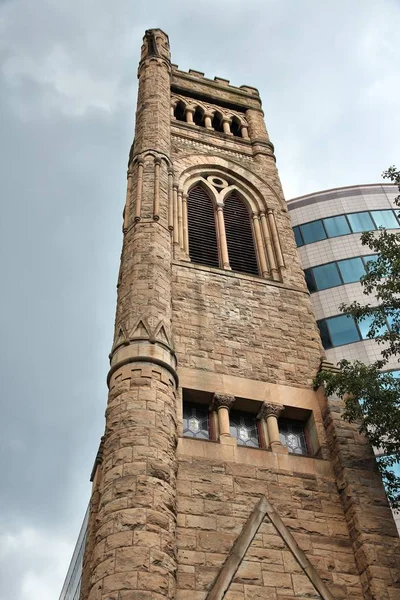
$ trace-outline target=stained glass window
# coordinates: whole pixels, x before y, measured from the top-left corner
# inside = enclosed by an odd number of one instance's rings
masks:
[[[236,438],[238,444],[253,447],[259,447],[259,439],[257,425],[255,416],[249,413],[244,413],[236,411],[230,411],[230,432],[232,436]]]
[[[293,454],[307,455],[309,454],[307,442],[305,433],[303,423],[299,421],[293,421],[284,419],[280,419],[278,422],[279,426],[280,438],[281,443],[287,447],[289,452]]]
[[[210,439],[209,414],[207,407],[195,405],[184,402],[183,407],[183,435],[186,437],[192,437],[202,439]]]

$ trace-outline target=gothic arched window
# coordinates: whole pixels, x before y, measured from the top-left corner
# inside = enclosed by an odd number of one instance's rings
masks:
[[[192,262],[206,265],[214,267],[219,267],[219,257],[216,231],[214,206],[208,195],[202,186],[198,185],[189,190],[187,202],[189,245],[189,255]]]
[[[259,271],[257,261],[252,229],[251,218],[249,211],[239,196],[234,190],[224,202],[224,216],[230,268],[234,271],[256,275],[259,275]]]

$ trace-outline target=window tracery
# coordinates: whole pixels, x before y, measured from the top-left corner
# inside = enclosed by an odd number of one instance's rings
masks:
[[[174,185],[171,194],[171,220],[170,228],[173,232],[176,258],[188,259],[194,263],[282,281],[283,258],[273,211],[266,206],[264,200],[231,176],[216,169],[212,169],[207,173],[188,178],[181,189],[178,184]],[[178,247],[182,250],[184,254],[179,254]]]

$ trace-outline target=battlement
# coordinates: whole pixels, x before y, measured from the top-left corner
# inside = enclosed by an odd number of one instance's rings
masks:
[[[261,101],[259,91],[254,87],[246,85],[234,86],[230,84],[230,80],[216,76],[212,79],[205,77],[204,72],[191,69],[187,72],[179,69],[178,65],[172,63],[172,81],[171,86],[174,91],[181,93],[188,94],[193,93],[194,97],[203,97],[203,99],[216,102],[220,101],[249,108],[261,108]]]

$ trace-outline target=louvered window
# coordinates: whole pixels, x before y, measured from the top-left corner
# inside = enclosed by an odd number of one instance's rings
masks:
[[[215,213],[212,201],[201,186],[195,186],[190,191],[188,195],[187,208],[188,212],[189,254],[192,262],[206,265],[214,267],[219,267],[219,260],[215,220]]]
[[[224,217],[228,250],[230,267],[234,271],[257,275],[259,274],[255,250],[251,223],[249,211],[236,192],[234,192],[225,200],[224,207]]]

